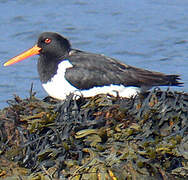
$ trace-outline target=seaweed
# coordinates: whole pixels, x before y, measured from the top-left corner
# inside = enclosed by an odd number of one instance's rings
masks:
[[[69,179],[73,180],[82,179],[91,179],[95,180],[110,179],[114,180],[119,179],[131,179],[136,180],[155,179],[159,180],[172,179],[188,179],[188,93],[176,92],[170,90],[162,91],[159,89],[153,89],[152,91],[129,99],[102,94],[90,98],[76,97],[72,94],[68,95],[65,101],[59,101],[49,97],[42,100],[36,98],[34,93],[31,90],[29,98],[23,99],[15,95],[13,99],[8,101],[8,106],[0,111],[0,178],[6,178],[10,177],[20,179]]]

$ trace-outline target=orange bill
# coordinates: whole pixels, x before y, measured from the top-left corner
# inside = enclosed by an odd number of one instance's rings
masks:
[[[30,49],[20,54],[21,55],[16,56],[13,58],[7,61],[4,65],[4,66],[8,66],[23,60],[34,55],[36,55],[40,53],[41,48],[36,45],[34,46]]]

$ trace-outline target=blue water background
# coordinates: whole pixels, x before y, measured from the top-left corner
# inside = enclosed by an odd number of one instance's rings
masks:
[[[128,64],[147,69],[163,72],[169,74],[180,74],[185,85],[181,88],[171,88],[176,90],[188,92],[188,0],[182,0],[127,0],[52,0],[35,0],[31,1],[23,0],[0,0],[0,98],[0,109],[6,106],[6,100],[13,98],[14,93],[24,98],[28,97],[30,88],[32,81],[34,84],[34,90],[39,98],[44,98],[47,94],[42,88],[39,80],[36,66],[38,57],[36,56],[11,66],[7,67],[3,67],[3,63],[10,58],[31,47],[35,44],[38,36],[41,32],[48,31],[53,31],[61,33],[71,41],[73,47],[92,52],[104,54],[118,59]]]

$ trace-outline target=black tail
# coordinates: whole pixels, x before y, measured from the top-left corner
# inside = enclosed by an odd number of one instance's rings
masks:
[[[166,77],[169,83],[168,85],[171,86],[177,86],[182,87],[184,83],[183,82],[179,82],[179,80],[181,80],[180,76],[178,75],[166,75]]]

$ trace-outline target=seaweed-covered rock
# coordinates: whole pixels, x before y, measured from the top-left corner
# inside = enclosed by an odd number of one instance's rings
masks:
[[[69,95],[63,103],[50,98],[46,98],[42,101],[38,99],[31,93],[30,98],[26,99],[22,99],[17,96],[12,100],[8,102],[9,106],[0,111],[0,177],[4,178],[13,175],[19,178],[36,179],[105,179],[137,179],[141,180],[150,179],[188,179],[188,94],[175,92],[168,90],[163,92],[159,89],[155,89],[149,93],[129,99],[107,95],[100,95],[89,98],[77,97],[75,100],[74,95]]]

